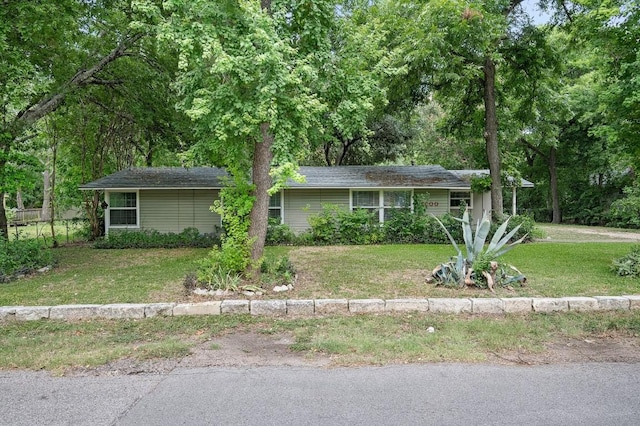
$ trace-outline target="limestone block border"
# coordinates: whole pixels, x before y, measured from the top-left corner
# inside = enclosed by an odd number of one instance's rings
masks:
[[[378,299],[300,299],[267,299],[210,301],[195,303],[106,304],[43,306],[0,306],[0,321],[29,321],[46,319],[68,321],[95,319],[137,319],[157,317],[212,315],[247,314],[258,316],[301,316],[400,313],[416,312],[428,314],[433,313],[480,315],[525,314],[535,312],[589,312],[618,310],[627,311],[640,309],[640,295],[626,295],[624,296],[610,296],[543,298],[516,297],[512,298],[480,298]]]

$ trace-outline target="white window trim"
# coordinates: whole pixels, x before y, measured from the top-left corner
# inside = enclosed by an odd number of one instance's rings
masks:
[[[474,193],[470,190],[453,189],[448,191],[448,208],[450,213],[455,210],[459,210],[459,208],[457,207],[452,207],[451,204],[452,196],[451,196],[453,192],[465,192],[469,194],[469,198],[470,202],[467,206],[470,210],[473,210],[473,205]]]
[[[269,206],[268,209],[271,210],[280,209],[280,224],[284,224],[285,213],[284,206],[284,190],[282,190],[278,192],[280,195],[280,206],[278,207],[273,207]]]
[[[108,237],[109,229],[140,229],[140,201],[139,190],[128,190],[125,189],[121,190],[117,190],[105,191],[105,201],[108,205],[107,210],[105,213],[105,235],[107,235]],[[111,206],[110,199],[111,193],[136,193],[136,225],[111,225],[110,220],[110,216]]]
[[[383,188],[379,189],[371,188],[351,188],[349,195],[349,210],[352,211],[354,210],[353,199],[353,192],[374,192],[378,191],[379,194],[378,199],[378,206],[371,206],[377,209],[379,223],[384,223],[384,209],[393,209],[398,207],[384,206],[384,192],[387,191],[410,192],[410,209],[412,213],[414,209],[413,200],[414,202],[414,188]],[[354,207],[359,209],[359,206]]]

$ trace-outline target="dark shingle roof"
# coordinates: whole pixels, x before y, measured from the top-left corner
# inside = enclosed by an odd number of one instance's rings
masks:
[[[440,166],[350,166],[328,167],[301,167],[299,172],[307,178],[305,183],[290,182],[290,188],[390,188],[401,187],[424,188],[469,188],[469,183]],[[179,189],[218,188],[222,187],[221,178],[227,175],[223,169],[208,167],[190,168],[134,168],[121,171],[80,186],[84,190],[125,189]]]
[[[291,183],[290,187],[344,188],[357,188],[380,187],[386,188],[401,187],[448,188],[464,188],[470,185],[440,166],[434,165],[426,166],[350,166],[328,167],[300,167],[300,173],[306,177],[306,182],[301,184],[297,183]]]
[[[125,169],[89,183],[80,186],[80,189],[87,190],[122,189],[160,189],[164,188],[183,189],[194,189],[217,188],[222,187],[221,177],[227,176],[227,174],[223,169],[208,167],[182,168],[165,167],[161,168],[135,168]]]

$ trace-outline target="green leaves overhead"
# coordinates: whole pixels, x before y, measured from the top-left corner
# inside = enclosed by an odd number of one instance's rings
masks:
[[[290,160],[294,149],[306,141],[307,131],[316,121],[322,105],[310,89],[311,83],[317,76],[317,65],[323,52],[314,50],[327,45],[325,23],[332,20],[333,2],[274,2],[271,15],[262,12],[258,1],[199,1],[166,1],[165,12],[170,14],[159,29],[160,40],[179,46],[179,72],[175,83],[182,98],[178,105],[194,122],[194,128],[200,140],[193,150],[207,162],[227,166],[231,164],[249,164],[254,141],[260,138],[260,123],[270,123],[270,130],[275,136],[273,151],[277,162]]]

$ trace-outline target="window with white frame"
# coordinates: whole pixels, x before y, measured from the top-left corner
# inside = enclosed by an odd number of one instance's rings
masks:
[[[472,197],[470,191],[450,191],[450,200],[449,204],[450,206],[450,210],[459,210],[464,203],[468,208],[472,208]]]
[[[412,190],[356,190],[352,192],[352,210],[359,208],[365,209],[373,213],[377,213],[379,222],[383,222],[391,217],[393,211],[397,209],[411,209],[412,199]]]
[[[109,192],[109,225],[113,227],[123,226],[124,227],[138,226],[137,201],[137,192]]]
[[[384,220],[388,220],[391,216],[393,212],[399,209],[410,209],[412,200],[412,192],[404,190],[396,190],[390,191],[385,190],[383,193],[383,205],[384,209],[383,213],[384,217]]]
[[[269,203],[269,219],[275,219],[281,223],[283,219],[282,210],[283,210],[282,205],[282,192],[278,192],[270,196]]]
[[[352,191],[352,209],[364,209],[372,213],[377,212],[380,207],[380,196],[379,191]]]

